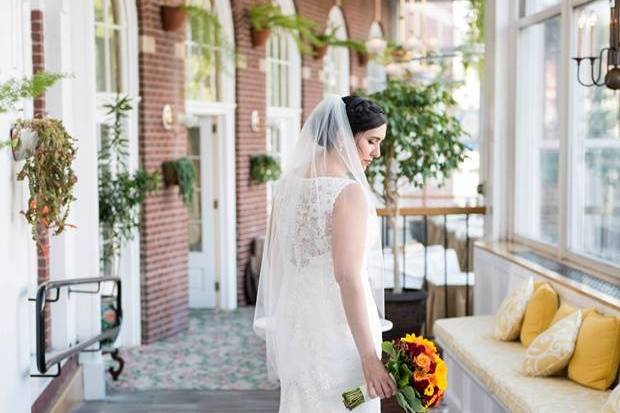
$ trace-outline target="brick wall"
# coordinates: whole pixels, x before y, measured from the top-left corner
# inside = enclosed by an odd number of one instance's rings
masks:
[[[235,29],[235,41],[238,52],[245,57],[248,66],[237,69],[236,85],[237,89],[236,137],[237,189],[237,225],[238,303],[243,306],[247,302],[244,293],[243,271],[250,255],[252,238],[264,234],[266,227],[266,185],[252,185],[249,181],[249,158],[251,154],[266,150],[266,137],[264,129],[254,133],[250,129],[250,113],[258,109],[261,119],[266,119],[266,110],[265,73],[260,70],[260,60],[265,58],[265,47],[251,48],[250,27],[245,12],[248,7],[257,2],[253,0],[232,0]],[[342,5],[349,38],[366,41],[374,15],[374,0],[343,0]],[[310,69],[310,79],[302,79],[302,116],[304,120],[323,97],[323,87],[318,75],[323,65],[322,60],[316,60],[309,56],[303,56],[302,66]],[[297,13],[319,22],[325,27],[330,9],[335,4],[334,0],[321,0],[305,1],[297,0],[295,4]],[[356,54],[351,51],[350,58],[351,75],[356,75],[359,86],[367,71],[364,66],[360,66]],[[384,2],[382,17],[387,17],[387,2]]]
[[[266,185],[251,184],[249,179],[250,155],[266,151],[266,137],[264,128],[257,132],[251,131],[250,126],[251,111],[257,110],[262,120],[266,119],[266,78],[265,72],[260,70],[260,60],[265,58],[266,51],[264,47],[252,48],[249,22],[246,15],[247,8],[256,2],[252,0],[233,0],[232,4],[236,51],[246,59],[246,67],[238,67],[236,73],[236,93],[237,99],[236,122],[236,159],[237,229],[238,301],[239,305],[244,305],[246,301],[243,289],[243,271],[250,255],[251,242],[253,237],[265,234],[266,222]]]
[[[34,74],[45,70],[44,45],[43,12],[40,10],[31,10],[31,32],[32,54],[32,70]],[[40,284],[49,280],[50,276],[49,271],[49,236],[47,227],[43,225],[38,225],[37,230],[38,235],[37,246],[37,283]],[[44,323],[45,329],[44,333],[46,346],[49,347],[51,340],[51,313],[50,306],[46,306],[44,310]],[[46,114],[45,94],[33,100],[34,112],[34,117],[44,117]]]
[[[174,334],[188,327],[188,248],[187,239],[188,213],[179,196],[177,187],[163,188],[147,198],[143,205],[143,217],[141,235],[142,341],[147,344]],[[186,130],[181,124],[175,124],[169,132],[163,128],[161,120],[162,107],[169,103],[177,116],[184,111],[184,59],[176,53],[184,41],[184,31],[170,32],[163,31],[160,14],[160,5],[173,3],[169,1],[149,0],[137,0],[140,42],[139,67],[141,101],[139,109],[140,156],[142,165],[149,171],[160,170],[163,161],[185,156],[187,151]]]

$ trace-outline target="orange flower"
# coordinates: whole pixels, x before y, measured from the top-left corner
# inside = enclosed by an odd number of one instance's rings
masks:
[[[417,366],[425,370],[426,371],[430,371],[431,359],[427,354],[421,353],[415,358],[415,362]]]
[[[424,371],[422,370],[416,369],[413,374],[414,381],[419,382],[426,380],[430,382],[433,380],[433,376],[428,374]]]
[[[423,345],[428,351],[427,352],[431,353],[435,353],[438,351],[437,350],[433,342],[424,338],[421,336],[417,336],[414,334],[406,334],[405,338],[401,338],[401,341],[403,341],[407,343],[411,343],[419,345]]]

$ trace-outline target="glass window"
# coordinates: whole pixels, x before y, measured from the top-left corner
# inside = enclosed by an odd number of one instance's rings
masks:
[[[349,95],[349,53],[347,48],[341,47],[329,47],[323,61],[323,90],[324,94],[330,94]],[[338,39],[346,40],[347,35],[343,13],[338,6],[333,6],[329,14],[329,19],[327,25],[326,32],[332,31],[336,28],[335,34]]]
[[[290,89],[291,63],[290,49],[292,40],[288,34],[277,31],[270,36],[267,45],[267,101],[269,106],[276,107],[291,107]]]
[[[570,247],[576,252],[619,264],[620,260],[620,94],[605,87],[583,87],[573,80],[573,134],[571,183]],[[608,45],[609,9],[607,0],[591,3],[587,7],[575,9],[575,22],[583,11],[587,17],[596,14],[595,39],[595,52]]]
[[[120,35],[121,27],[119,20],[118,6],[115,0],[95,0],[95,28],[96,70],[96,84],[97,92],[102,92],[117,93],[121,91],[120,58]]]
[[[555,17],[543,22],[527,27],[520,32],[518,42],[516,148],[515,179],[516,184],[515,231],[520,235],[551,244],[557,244],[559,239],[559,145],[560,141],[559,106],[560,30],[560,17]]]
[[[534,14],[547,8],[561,3],[561,0],[521,0],[520,5],[521,16],[524,17],[529,15]]]
[[[219,99],[219,71],[222,47],[217,36],[220,35],[212,25],[208,25],[198,16],[190,16],[187,26],[186,45],[186,98],[191,100],[216,101]],[[213,14],[215,10],[212,6],[210,1],[205,0],[201,6]]]
[[[193,162],[197,179],[195,183],[193,203],[190,208],[189,215],[189,225],[188,229],[189,245],[189,250],[193,252],[196,251],[202,251],[202,217],[201,200],[202,196],[201,189],[201,168],[200,161],[201,157],[200,148],[201,144],[200,139],[200,128],[196,126],[188,128],[188,154],[187,158]]]

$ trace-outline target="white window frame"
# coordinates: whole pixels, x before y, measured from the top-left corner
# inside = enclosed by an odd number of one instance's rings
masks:
[[[501,7],[510,7],[508,14],[510,57],[516,63],[519,30],[560,15],[560,62],[566,62],[559,67],[559,116],[560,120],[559,159],[559,201],[560,209],[558,246],[551,245],[516,233],[515,222],[516,211],[514,191],[506,191],[506,219],[508,230],[508,239],[525,245],[535,250],[565,262],[589,269],[612,279],[620,279],[619,266],[605,261],[570,250],[570,238],[572,206],[571,190],[572,162],[575,146],[574,133],[572,121],[572,100],[573,82],[577,82],[576,75],[576,66],[570,58],[575,54],[574,35],[577,23],[574,17],[574,9],[592,2],[594,0],[562,0],[559,4],[549,7],[531,15],[519,17],[519,2],[508,2],[512,4]],[[507,163],[507,187],[516,187],[517,181],[515,172],[516,132],[516,116],[515,118],[517,78],[516,73],[518,65],[504,63],[509,67],[508,88],[510,103],[513,109],[508,108],[508,117]],[[492,150],[494,155],[498,153],[491,147],[487,146],[487,157]],[[493,11],[497,13],[499,0],[495,0]],[[495,43],[496,31],[490,43]],[[494,166],[486,165],[492,171]],[[493,67],[497,73],[498,67]],[[493,162],[490,158],[487,162]],[[494,232],[498,232],[497,227]]]
[[[118,12],[119,40],[119,70],[120,94],[128,96],[131,100],[133,109],[129,112],[126,121],[126,131],[128,142],[128,151],[127,166],[130,171],[136,171],[139,166],[138,110],[140,102],[138,75],[138,22],[136,4],[130,0],[110,0],[116,2]],[[140,345],[142,340],[141,335],[140,242],[140,232],[137,228],[134,233],[134,238],[126,243],[122,248],[119,274],[123,283],[123,297],[124,327],[121,331],[118,343],[125,345]],[[95,112],[97,128],[96,132],[98,137],[100,124],[112,122],[104,105],[115,102],[116,92],[96,92],[95,97]],[[94,67],[96,76],[96,60]]]
[[[326,90],[324,85],[324,95],[328,93],[334,93],[344,96],[349,95],[350,91],[350,62],[349,49],[342,47],[335,48],[330,46],[325,54],[321,75],[323,83],[325,83],[330,75],[326,69],[326,62],[333,58],[334,62],[336,82],[336,90],[330,91]],[[346,22],[342,11],[340,7],[336,5],[331,8],[328,17],[328,21],[326,27],[326,32],[336,27],[338,28],[335,33],[336,37],[340,40],[347,40],[348,38]]]

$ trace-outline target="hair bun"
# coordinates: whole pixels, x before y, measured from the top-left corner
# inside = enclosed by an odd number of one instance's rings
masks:
[[[368,99],[358,96],[353,95],[351,96],[346,96],[342,98],[346,106],[347,115],[351,129],[354,135],[361,132],[381,126],[387,122],[387,118],[385,112],[380,106]]]

